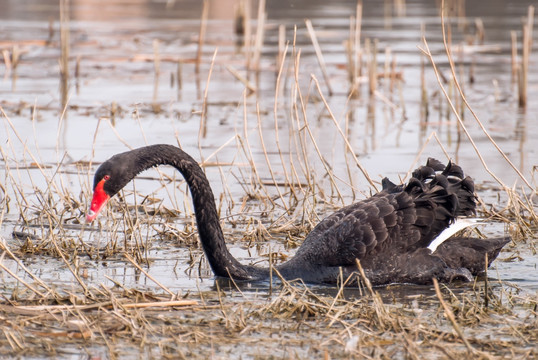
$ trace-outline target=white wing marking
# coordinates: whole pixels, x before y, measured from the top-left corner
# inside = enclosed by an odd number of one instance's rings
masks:
[[[442,232],[432,241],[428,247],[432,253],[435,252],[439,245],[440,245],[446,240],[459,231],[469,227],[478,225],[484,223],[480,219],[474,218],[461,218],[463,219],[458,219],[452,224]]]

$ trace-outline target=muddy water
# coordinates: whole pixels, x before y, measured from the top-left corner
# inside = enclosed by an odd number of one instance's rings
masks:
[[[70,79],[67,110],[63,115],[59,90],[59,30],[57,1],[42,1],[37,4],[9,1],[0,3],[0,48],[8,54],[18,50],[21,54],[17,68],[4,67],[0,87],[0,104],[10,121],[3,117],[0,139],[3,154],[0,176],[11,200],[10,211],[3,214],[1,234],[14,248],[19,243],[10,236],[13,229],[21,229],[21,212],[39,212],[40,201],[34,189],[46,190],[51,178],[74,196],[87,203],[92,171],[81,164],[102,162],[112,154],[149,143],[179,143],[196,158],[227,165],[205,169],[218,197],[223,192],[223,216],[256,218],[264,209],[258,204],[240,208],[245,191],[252,191],[253,172],[241,144],[247,144],[262,181],[272,180],[264,154],[264,145],[277,181],[284,182],[292,169],[307,166],[330,201],[341,206],[365,195],[372,189],[352,160],[338,129],[322,101],[322,95],[353,150],[378,187],[382,175],[397,181],[414,165],[415,158],[422,149],[421,162],[428,156],[443,158],[443,148],[432,138],[435,133],[447,153],[465,168],[484,190],[479,193],[487,204],[503,207],[507,201],[463,134],[459,136],[454,115],[449,112],[431,66],[426,66],[425,79],[429,103],[427,116],[421,113],[421,61],[421,27],[424,23],[427,41],[444,76],[449,77],[437,10],[432,1],[409,1],[403,15],[389,13],[375,1],[365,1],[361,44],[377,42],[378,73],[383,72],[385,62],[394,62],[400,80],[392,88],[388,79],[380,79],[377,94],[370,97],[365,73],[358,98],[348,98],[349,83],[344,43],[349,37],[349,17],[355,13],[354,2],[270,1],[259,73],[247,75],[256,93],[246,95],[245,85],[230,73],[229,68],[247,76],[244,48],[233,30],[233,2],[211,1],[199,75],[195,70],[201,1],[170,1],[171,6],[149,1],[123,2],[75,1],[70,7]],[[530,2],[493,1],[486,9],[467,4],[466,17],[452,22],[452,44],[467,99],[491,136],[533,186],[538,157],[535,139],[538,135],[538,76],[536,56],[531,57],[528,82],[529,102],[525,111],[518,108],[516,91],[511,78],[510,31],[515,30],[521,39],[521,23]],[[188,263],[202,258],[201,250],[156,240],[145,255],[151,262],[148,272],[172,290],[211,289],[214,283],[206,264],[189,269]],[[508,248],[499,258],[515,260],[495,262],[493,275],[531,294],[538,290],[534,238]],[[119,257],[104,261],[82,260],[80,266],[88,270],[88,283],[112,285],[107,277],[131,287],[156,288],[154,284]],[[527,195],[531,192],[488,140],[468,110],[462,110],[466,126],[491,171],[507,184],[519,186]],[[44,255],[25,261],[43,280],[68,288],[76,283],[61,261]],[[233,238],[232,253],[244,262],[252,261],[269,252],[294,253],[280,238],[252,247],[238,241],[242,237],[227,226],[226,232]],[[189,212],[188,199],[171,185],[164,189],[156,180],[138,180],[135,190],[162,199],[162,206]],[[98,231],[81,227],[74,218],[69,236],[101,246],[110,238],[111,219],[103,218]],[[278,52],[278,27],[281,23],[286,26],[286,41],[297,44],[288,48],[275,107],[276,59]],[[305,143],[297,148],[297,128],[304,126],[302,110],[294,107],[300,97],[295,88],[293,52],[301,51],[298,83],[311,133],[300,132]],[[329,93],[303,19],[311,18],[325,60],[333,94]],[[466,42],[474,32],[476,16],[482,19],[485,29],[484,44]],[[317,150],[335,173],[335,186],[331,186]],[[501,223],[483,227],[485,234],[498,235],[506,231]],[[16,205],[21,199],[13,188],[22,189],[31,210]],[[200,137],[200,119],[206,110],[206,135]],[[165,225],[149,225],[144,233],[152,236]],[[188,217],[172,223],[178,229],[190,223]],[[160,74],[155,76],[155,52],[160,60]],[[304,171],[299,170],[298,181],[305,181]],[[453,97],[455,87],[444,84]],[[36,169],[35,162],[46,166],[43,171]],[[39,238],[47,230],[33,230]],[[268,190],[272,196],[278,194],[273,186]],[[287,160],[282,165],[279,149]],[[151,171],[148,176],[158,178],[159,174]],[[202,106],[207,89],[207,107]],[[127,202],[141,202],[131,196]],[[313,77],[319,81],[320,95]],[[182,86],[178,87],[178,71]]]

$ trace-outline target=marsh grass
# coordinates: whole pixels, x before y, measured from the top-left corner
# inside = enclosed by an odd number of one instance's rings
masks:
[[[0,147],[4,168],[0,191],[0,225],[6,223],[8,214],[16,214],[11,237],[0,237],[2,291],[0,295],[0,355],[27,357],[47,356],[72,357],[84,352],[88,357],[121,358],[125,356],[156,358],[405,358],[533,358],[536,354],[538,318],[536,297],[495,275],[495,267],[488,271],[489,278],[478,278],[474,284],[418,286],[395,285],[375,289],[363,276],[360,288],[347,289],[343,278],[337,287],[308,286],[299,282],[287,282],[274,271],[270,284],[244,284],[219,280],[209,289],[174,290],[150,273],[157,262],[151,251],[156,247],[175,247],[183,252],[189,277],[211,278],[209,267],[200,250],[189,195],[183,180],[164,170],[147,173],[113,199],[95,227],[82,223],[91,196],[89,176],[98,165],[86,162],[49,164],[39,152],[24,146],[24,154],[16,153],[14,142],[25,143],[2,108],[4,124],[13,134],[7,145]],[[257,261],[268,265],[284,261],[325,214],[355,198],[362,199],[369,193],[356,183],[365,183],[373,193],[380,185],[361,164],[338,115],[334,114],[315,75],[301,73],[302,50],[279,39],[273,114],[263,115],[257,102],[252,113],[247,97],[260,89],[231,66],[226,69],[246,87],[238,107],[243,117],[234,135],[207,157],[201,146],[205,138],[214,135],[206,123],[210,117],[210,79],[218,58],[216,49],[210,59],[203,57],[208,5],[205,1],[196,58],[197,74],[209,63],[198,134],[201,165],[207,172],[217,170],[222,182],[217,204],[228,243],[258,254]],[[501,255],[501,261],[512,261],[519,256],[517,246],[527,246],[535,255],[538,218],[534,201],[537,185],[513,168],[521,179],[522,187],[510,188],[487,165],[460,115],[465,105],[504,161],[510,160],[495,143],[466,100],[451,53],[448,38],[444,39],[452,78],[444,82],[425,40],[422,52],[434,70],[447,109],[465,136],[457,140],[471,142],[483,165],[496,182],[491,188],[477,186],[478,193],[492,189],[500,195],[496,203],[479,198],[480,215],[505,224],[515,243]],[[405,119],[405,103],[393,92],[405,86],[398,78],[395,61],[385,60],[383,76],[379,76],[377,63],[378,43],[374,40],[360,45],[362,9],[360,3],[349,30],[347,77],[350,91],[349,102],[367,85],[371,103],[380,100]],[[312,106],[332,125],[344,150],[347,178],[330,165],[313,125]],[[262,50],[265,19],[265,9],[260,5],[255,39],[252,45],[250,23],[246,20],[246,70],[263,71]],[[96,280],[92,277],[97,268],[119,265],[132,270],[136,279],[146,279],[145,286],[106,275]],[[58,283],[32,265],[33,259],[52,262],[66,271],[67,281]],[[332,92],[315,30],[308,20],[307,27],[328,93]],[[416,155],[416,162],[432,143],[449,156],[437,134],[432,132]],[[150,182],[159,188],[153,193],[137,192],[137,182]],[[272,116],[274,129],[270,141],[262,128]],[[155,82],[160,72],[160,58],[156,44],[154,56]],[[231,163],[218,160],[222,151],[234,149]],[[68,184],[67,175],[82,185],[74,192]],[[432,103],[422,86],[423,107]],[[240,196],[230,183],[230,178],[242,186]],[[282,124],[282,107],[287,111],[286,124]],[[150,106],[158,106],[156,89]],[[406,4],[398,1],[398,11],[403,12]],[[161,187],[171,201],[163,201]],[[257,143],[262,157],[254,151]]]

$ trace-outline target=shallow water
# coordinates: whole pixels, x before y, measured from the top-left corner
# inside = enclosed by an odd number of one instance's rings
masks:
[[[245,58],[232,27],[233,3],[212,1],[199,76],[192,61],[196,56],[201,1],[177,1],[167,10],[164,2],[107,2],[105,12],[100,1],[74,2],[70,12],[70,86],[67,112],[63,117],[59,89],[59,26],[56,20],[49,39],[49,18],[58,19],[57,1],[25,2],[9,1],[0,3],[0,49],[11,52],[15,44],[22,53],[17,69],[5,69],[0,84],[0,105],[8,118],[2,116],[0,178],[11,200],[8,213],[2,202],[1,235],[13,250],[23,242],[12,238],[11,231],[23,228],[21,215],[38,213],[41,199],[35,190],[46,192],[51,178],[83,203],[66,234],[99,247],[117,235],[108,217],[120,218],[117,207],[102,215],[98,232],[81,225],[95,165],[88,169],[84,162],[100,163],[113,154],[149,143],[178,143],[196,158],[228,165],[205,167],[218,200],[222,197],[225,232],[230,233],[232,253],[244,262],[255,261],[270,252],[293,255],[283,236],[251,247],[241,237],[241,229],[253,230],[253,225],[240,224],[238,231],[225,224],[235,219],[257,219],[270,225],[281,212],[271,218],[257,216],[264,212],[264,205],[256,202],[241,208],[242,196],[255,190],[251,184],[253,172],[237,138],[246,139],[261,180],[272,181],[265,158],[265,145],[277,182],[284,182],[292,167],[309,166],[326,195],[325,199],[341,206],[363,197],[372,190],[346,151],[343,139],[322,102],[310,76],[315,76],[331,110],[362,165],[378,185],[383,175],[397,182],[414,164],[415,157],[434,132],[448,153],[484,188],[479,193],[485,203],[503,208],[508,203],[466,139],[459,142],[455,118],[449,114],[430,65],[426,66],[426,86],[430,102],[428,118],[420,114],[420,64],[421,24],[425,24],[427,41],[444,76],[449,76],[435,1],[408,1],[405,16],[386,16],[377,1],[364,1],[363,39],[377,39],[379,72],[383,71],[387,47],[403,80],[392,92],[387,80],[381,80],[378,89],[380,96],[369,96],[366,82],[362,85],[360,98],[348,99],[347,61],[343,43],[349,36],[349,18],[356,9],[353,1],[268,2],[268,20],[258,78],[251,74],[250,81],[258,90],[255,95],[245,96],[245,86],[226,69],[229,65],[245,76]],[[455,55],[467,99],[491,136],[534,187],[538,157],[535,139],[538,135],[538,61],[531,57],[528,82],[529,102],[526,110],[518,109],[515,88],[511,82],[510,31],[515,30],[521,38],[521,21],[531,1],[492,1],[487,8],[467,3],[466,18],[452,23],[454,52],[473,31],[475,16],[482,19],[486,30],[484,46],[466,47],[464,53]],[[200,274],[197,265],[202,256],[200,248],[161,240],[156,235],[164,220],[157,218],[157,224],[144,227],[143,240],[154,239],[145,255],[152,265],[145,269],[171,291],[214,290],[215,282],[203,259]],[[297,24],[296,49],[302,50],[299,83],[302,97],[309,99],[305,111],[312,134],[323,157],[335,173],[337,189],[331,186],[322,162],[306,133],[302,131],[307,157],[298,154],[295,135],[298,127],[294,107],[292,47],[288,49],[277,104],[275,108],[276,59],[279,24],[286,24],[286,41],[293,41],[293,26]],[[528,295],[538,291],[536,238],[513,244],[502,252],[489,274],[492,279],[501,279]],[[97,261],[81,256],[79,266],[87,272],[87,283],[112,285],[111,279],[132,288],[160,290],[118,255]],[[509,186],[515,185],[527,194],[532,193],[486,138],[468,110],[464,111],[465,124],[491,171]],[[26,266],[43,280],[69,292],[78,285],[60,259],[44,254],[23,259]],[[161,199],[164,207],[190,212],[189,202],[177,181],[163,189],[157,171],[150,171],[146,179],[136,180],[136,191]],[[302,19],[311,18],[323,53],[334,94],[330,97]],[[207,95],[207,134],[199,139],[203,94],[212,68]],[[422,153],[420,162],[428,156],[444,159],[443,150],[433,138]],[[481,227],[482,233],[499,237],[507,230],[499,223]],[[156,38],[161,61],[159,80],[155,91],[154,49]],[[17,286],[7,274],[2,274],[3,289],[10,291]],[[4,258],[4,265],[26,277],[14,262]],[[177,60],[181,61],[182,89],[177,87]],[[40,238],[46,237],[47,224],[32,230]],[[171,224],[179,229],[192,220],[181,217]],[[179,176],[166,169],[162,172],[179,181]],[[281,165],[278,145],[288,162]],[[474,83],[468,83],[470,69],[474,68]],[[276,142],[275,126],[279,128],[280,144]],[[16,205],[27,200],[29,210]],[[144,199],[126,196],[129,203]],[[73,76],[78,58],[79,76]],[[299,181],[305,181],[304,172],[299,171]],[[267,191],[277,196],[274,185]],[[47,166],[41,172],[35,163]],[[191,256],[196,265],[189,270]],[[320,216],[330,210],[321,207]]]

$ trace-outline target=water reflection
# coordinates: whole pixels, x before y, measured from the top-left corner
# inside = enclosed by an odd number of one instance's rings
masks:
[[[410,3],[405,8],[390,14],[376,1],[364,1],[363,27],[364,65],[355,96],[349,98],[349,90],[354,85],[346,49],[356,10],[356,1],[268,1],[267,22],[259,64],[250,66],[243,39],[235,33],[236,1],[209,1],[208,23],[202,51],[198,52],[202,2],[197,0],[160,2],[150,1],[71,1],[69,14],[71,46],[68,66],[76,85],[63,99],[58,90],[59,34],[57,20],[50,35],[49,18],[58,19],[58,0],[38,2],[9,0],[0,3],[0,18],[4,18],[1,45],[4,62],[19,65],[5,66],[4,80],[0,85],[3,108],[17,120],[18,131],[26,136],[23,142],[44,150],[43,162],[65,159],[63,151],[55,155],[58,147],[76,159],[87,159],[93,147],[99,160],[130,146],[151,142],[178,142],[191,153],[206,156],[218,152],[218,159],[240,169],[242,181],[232,180],[229,198],[243,193],[241,181],[249,185],[251,175],[244,165],[251,158],[264,179],[275,178],[277,183],[295,184],[274,191],[291,192],[291,204],[282,205],[286,210],[305,200],[299,187],[312,181],[313,174],[325,174],[328,167],[334,172],[337,185],[330,183],[325,200],[346,203],[370,187],[352,161],[345,139],[376,181],[382,173],[396,181],[424,145],[424,155],[444,156],[444,150],[472,172],[478,183],[490,180],[463,134],[427,63],[417,48],[423,34],[427,35],[448,92],[494,172],[501,174],[506,184],[513,184],[518,178],[491,145],[457,95],[444,53],[436,3],[427,0]],[[530,101],[526,113],[517,113],[513,95],[510,38],[512,29],[519,32],[528,1],[513,2],[496,0],[487,5],[465,2],[465,17],[453,20],[452,42],[463,50],[455,53],[456,67],[465,92],[485,126],[526,176],[532,176],[538,160],[537,148],[526,139],[537,137],[538,124],[526,118],[538,111],[536,102]],[[324,57],[334,96],[320,82],[321,95],[311,79],[324,79],[304,21],[310,18]],[[479,46],[477,15],[483,18],[485,47],[467,45],[468,37]],[[536,99],[536,71],[529,72],[529,99]],[[207,171],[216,187],[228,174]],[[69,96],[68,119],[58,120]],[[0,144],[9,143],[15,136],[1,133]],[[111,120],[113,127],[96,126],[98,119]],[[253,154],[246,157],[242,141],[248,141]],[[327,101],[336,122],[330,116],[321,96]],[[256,2],[252,1],[251,17],[256,18]],[[346,129],[342,138],[334,122]],[[207,136],[198,142],[200,127]],[[311,129],[319,154],[306,128]],[[22,112],[35,104],[35,112]],[[22,146],[13,150],[14,155],[24,150]],[[72,179],[71,185],[76,187],[80,179]],[[29,122],[35,117],[45,121]],[[342,183],[353,185],[349,191]]]

